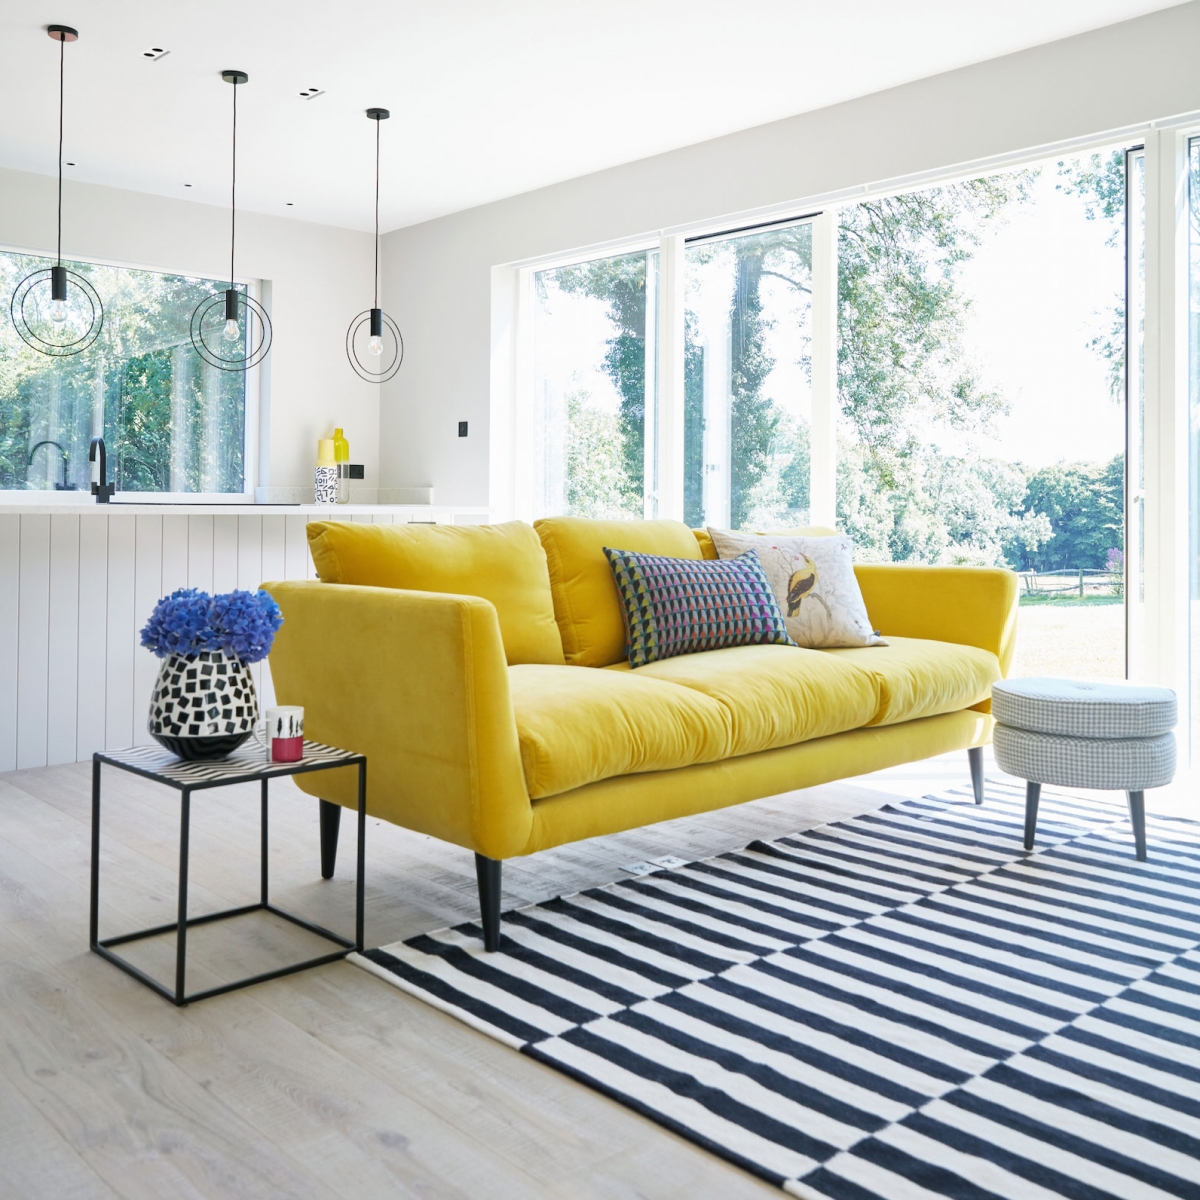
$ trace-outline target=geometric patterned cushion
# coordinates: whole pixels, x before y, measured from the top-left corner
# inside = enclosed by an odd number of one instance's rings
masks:
[[[997,724],[993,730],[993,744],[996,763],[1004,772],[1028,781],[1070,787],[1109,790],[1140,791],[1166,785],[1173,778],[1176,762],[1175,737],[1171,732],[1148,738],[1079,738],[1028,731]]]
[[[622,602],[630,666],[635,667],[674,656],[727,647],[755,644],[794,645],[787,633],[781,612],[754,550],[730,560],[681,559],[603,548],[613,573]]]
[[[1074,737],[1105,739],[1143,738],[1155,737],[1171,731],[1177,723],[1176,694],[1169,688],[1096,683],[1050,678],[1022,678],[997,682],[992,688],[992,713],[998,723],[1015,728]]]

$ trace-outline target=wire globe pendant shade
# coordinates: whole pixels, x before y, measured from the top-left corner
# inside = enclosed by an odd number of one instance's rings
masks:
[[[81,353],[94,344],[103,329],[104,311],[100,297],[88,279],[62,265],[62,189],[65,44],[78,40],[78,32],[69,26],[48,25],[47,35],[60,43],[60,108],[58,162],[58,209],[56,266],[33,272],[19,282],[10,300],[10,317],[19,336],[33,349],[48,356],[65,357]]]
[[[261,363],[270,350],[273,334],[271,322],[263,306],[245,292],[236,288],[234,271],[236,236],[236,165],[237,87],[248,82],[248,74],[237,70],[221,71],[222,80],[233,85],[230,284],[227,289],[209,296],[200,302],[191,317],[190,336],[192,344],[200,358],[211,367],[226,371],[245,371]]]
[[[351,320],[346,337],[346,353],[351,366],[359,377],[370,382],[385,382],[396,376],[404,356],[404,342],[399,329],[393,320],[379,307],[379,203],[380,123],[391,116],[387,109],[375,107],[366,110],[367,117],[376,123],[375,236],[375,295],[373,307],[358,314]]]

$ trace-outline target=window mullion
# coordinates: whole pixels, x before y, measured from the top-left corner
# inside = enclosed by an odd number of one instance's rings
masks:
[[[836,210],[828,210],[814,217],[812,224],[812,341],[811,356],[812,398],[809,523],[831,527],[836,526],[836,444],[838,404],[837,397],[837,271],[838,227]]]
[[[683,235],[672,235],[661,238],[659,251],[657,436],[658,454],[657,516],[682,520],[684,511],[684,430],[685,248]]]
[[[1181,722],[1186,723],[1187,671],[1187,344],[1186,198],[1185,139],[1176,131],[1156,131],[1147,136],[1145,175],[1146,298],[1145,317],[1145,485],[1146,649],[1142,680],[1175,688],[1181,702]]]

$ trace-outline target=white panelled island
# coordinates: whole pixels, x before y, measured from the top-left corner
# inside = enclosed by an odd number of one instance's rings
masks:
[[[397,523],[475,524],[489,520],[487,507],[431,505],[273,505],[242,503],[136,503],[123,498],[99,505],[85,493],[0,492],[0,772],[88,759],[96,751],[147,743],[146,714],[159,661],[139,644],[139,632],[159,598],[182,586],[213,592],[256,588],[265,581],[314,577],[304,526],[315,520]],[[267,662],[253,667],[262,707],[274,703]]]

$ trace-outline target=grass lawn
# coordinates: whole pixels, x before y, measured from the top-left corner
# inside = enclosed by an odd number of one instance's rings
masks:
[[[1123,597],[1108,595],[1064,595],[1054,596],[1030,595],[1022,593],[1019,598],[1020,607],[1044,607],[1048,606],[1063,607],[1123,606]]]
[[[1116,682],[1124,678],[1125,617],[1123,602],[1118,598],[1105,597],[1085,598],[1080,602],[1046,601],[1024,602],[1019,606],[1016,654],[1010,676],[1051,676]]]

